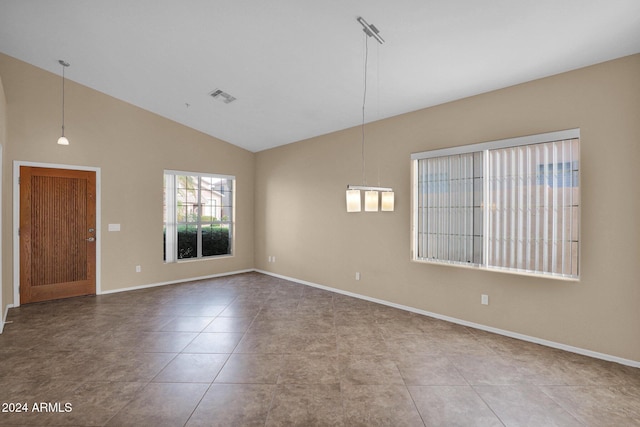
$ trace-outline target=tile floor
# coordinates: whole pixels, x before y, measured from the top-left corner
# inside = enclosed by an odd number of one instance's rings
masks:
[[[480,426],[640,426],[640,370],[515,340],[255,273],[123,293],[29,305],[10,310],[7,324],[0,338],[0,402],[27,404],[28,413],[0,412],[0,425],[147,426]]]

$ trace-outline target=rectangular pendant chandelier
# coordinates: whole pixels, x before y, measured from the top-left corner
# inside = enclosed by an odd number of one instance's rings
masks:
[[[364,191],[364,212],[394,211],[394,193],[392,188],[382,187],[373,187],[365,185],[356,186],[348,184],[346,194],[347,212],[362,212],[362,203],[361,192]],[[378,43],[383,44],[384,40],[380,35],[378,30],[375,26],[368,23],[361,17],[357,17],[357,21],[363,26],[363,30],[366,35],[365,40],[364,86],[364,93],[362,105],[362,137],[361,141],[362,151],[362,182],[366,185],[365,174],[365,113],[367,77],[367,57],[368,48],[366,42],[369,37],[373,37]]]
[[[364,211],[367,212],[390,211],[394,211],[394,193],[392,188],[382,187],[356,186],[351,185],[347,186],[346,196],[347,212],[362,212],[362,203],[361,192],[364,191]]]

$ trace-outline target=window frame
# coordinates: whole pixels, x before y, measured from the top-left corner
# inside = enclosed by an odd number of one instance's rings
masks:
[[[220,258],[234,256],[235,242],[236,188],[236,177],[232,175],[205,173],[164,169],[163,174],[163,226],[165,230],[164,263],[177,263]],[[226,220],[220,219],[213,221],[202,222],[203,212],[202,189],[201,178],[223,179],[231,182],[231,192],[230,207],[231,213]],[[197,221],[178,221],[177,189],[176,180],[177,176],[192,176],[198,178],[197,193],[197,207],[194,211],[197,216]],[[225,254],[202,256],[203,247],[202,242],[202,226],[213,223],[227,226],[229,231],[229,252]],[[183,225],[188,226],[195,224],[197,230],[197,253],[195,257],[179,258],[178,249],[178,226]],[[173,205],[173,209],[167,208]]]
[[[411,233],[411,261],[419,263],[442,265],[449,265],[458,267],[492,271],[554,279],[573,281],[580,281],[581,235],[581,208],[582,202],[580,198],[577,207],[577,275],[526,270],[510,267],[501,267],[488,264],[489,217],[490,203],[485,203],[489,190],[489,151],[524,146],[576,139],[580,142],[580,128],[558,131],[498,140],[421,152],[411,154],[411,214],[412,218]],[[419,161],[426,159],[474,153],[483,151],[483,170],[482,221],[483,229],[482,260],[479,264],[418,257],[419,251],[420,230],[419,225],[421,212],[419,204],[420,191],[419,174]],[[577,190],[579,196],[581,191],[581,178],[580,151],[577,157],[578,166],[577,175]]]

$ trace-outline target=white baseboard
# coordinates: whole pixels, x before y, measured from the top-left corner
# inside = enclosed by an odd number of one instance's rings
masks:
[[[8,318],[8,310],[11,308],[13,308],[13,304],[8,304],[5,308],[5,310],[1,319],[0,324],[0,335],[3,331],[3,329],[6,322],[7,316]]]
[[[143,285],[139,285],[130,287],[121,288],[113,290],[101,291],[99,295],[109,294],[123,292],[137,290],[175,284],[208,279],[221,277],[234,275],[251,272],[255,272],[255,269],[244,269],[246,270],[241,270],[210,275],[197,277],[188,278],[164,282],[155,283]]]
[[[636,361],[572,346],[543,339],[505,330],[483,325],[415,308],[378,299],[355,293],[334,288],[286,276],[266,271],[256,269],[255,271],[260,273],[317,288],[369,301],[411,312],[446,321],[477,329],[550,347],[603,360],[614,362],[631,367],[640,368],[640,361]]]

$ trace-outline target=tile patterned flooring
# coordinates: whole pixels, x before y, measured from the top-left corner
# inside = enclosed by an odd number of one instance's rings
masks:
[[[147,426],[549,426],[640,426],[640,370],[520,341],[256,273],[246,274],[122,293],[28,305],[10,311],[4,332],[0,337],[0,403],[28,403],[28,413],[0,413],[0,425]],[[52,403],[54,412],[33,412],[33,404]],[[71,403],[71,412],[64,412],[64,403]]]

